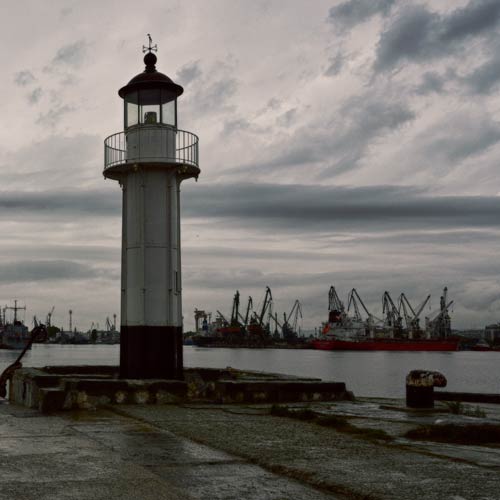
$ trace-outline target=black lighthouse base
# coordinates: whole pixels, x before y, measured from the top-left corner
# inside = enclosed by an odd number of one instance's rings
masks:
[[[183,342],[182,327],[164,326],[121,326],[120,335],[120,378],[133,379],[183,379]]]

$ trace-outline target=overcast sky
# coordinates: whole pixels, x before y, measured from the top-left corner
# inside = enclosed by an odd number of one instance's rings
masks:
[[[68,327],[68,309],[73,309],[74,324],[83,331],[119,311],[121,197],[117,182],[102,179],[104,137],[122,130],[122,102],[116,91],[143,69],[141,48],[149,32],[158,46],[158,68],[186,88],[179,101],[179,126],[200,136],[200,178],[183,183],[182,201],[183,285],[185,329],[193,328],[193,308],[229,313],[234,290],[260,301],[267,284],[272,289],[278,311],[290,310],[296,297],[303,302],[303,328],[313,328],[326,319],[328,289],[333,283],[343,298],[355,286],[374,314],[381,315],[381,296],[386,289],[396,298],[403,290],[415,306],[431,293],[431,309],[437,309],[442,288],[446,285],[455,304],[452,320],[455,327],[480,327],[500,319],[500,2],[496,0],[322,0],[132,1],[41,1],[0,2],[2,89],[0,135],[0,305],[17,298],[27,305],[27,321],[35,314],[43,318],[55,304],[54,324]]]

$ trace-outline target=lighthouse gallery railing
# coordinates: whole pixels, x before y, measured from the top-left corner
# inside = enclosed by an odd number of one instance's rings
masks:
[[[121,164],[139,162],[161,162],[191,165],[198,167],[198,137],[191,132],[167,127],[142,127],[132,127],[124,132],[115,133],[104,140],[105,151],[104,169]]]

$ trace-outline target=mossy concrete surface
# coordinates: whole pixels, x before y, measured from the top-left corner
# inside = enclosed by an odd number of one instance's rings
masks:
[[[16,371],[13,376],[10,389],[10,400],[15,403],[47,413],[61,410],[84,409],[93,409],[111,404],[176,404],[197,401],[217,403],[269,403],[334,401],[354,398],[343,382],[325,382],[319,379],[296,377],[278,374],[236,370],[231,368],[221,369],[193,368],[184,370],[184,380],[128,380],[118,378],[118,368],[106,366],[58,366],[41,368],[23,368]]]

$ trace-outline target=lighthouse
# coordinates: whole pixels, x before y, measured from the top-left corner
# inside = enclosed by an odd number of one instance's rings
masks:
[[[180,226],[180,186],[183,179],[197,178],[200,172],[198,164],[198,137],[193,133],[179,129],[177,101],[184,89],[156,69],[156,48],[148,34],[149,45],[143,48],[145,69],[117,92],[124,103],[124,130],[105,138],[104,177],[118,181],[122,191],[121,319],[120,338],[120,377],[134,379],[183,379],[181,255]]]

